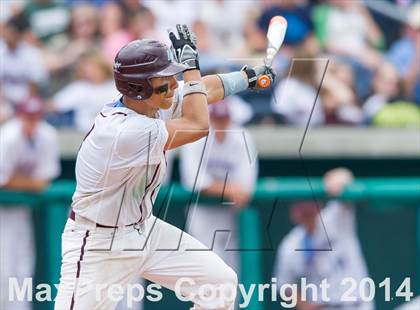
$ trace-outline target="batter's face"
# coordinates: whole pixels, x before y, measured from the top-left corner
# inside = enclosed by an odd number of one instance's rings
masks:
[[[162,109],[167,109],[171,107],[175,91],[178,87],[178,82],[174,76],[167,77],[157,77],[151,79],[151,84],[154,90],[153,94],[148,100],[149,104],[155,108]]]

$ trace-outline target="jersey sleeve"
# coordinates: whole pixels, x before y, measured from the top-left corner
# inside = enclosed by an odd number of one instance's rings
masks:
[[[121,168],[134,167],[132,166],[151,165],[158,164],[161,160],[165,145],[168,138],[168,133],[166,127],[165,122],[159,119],[139,118],[135,118],[121,131],[116,140],[115,145],[115,152],[117,159],[114,163],[114,167]]]

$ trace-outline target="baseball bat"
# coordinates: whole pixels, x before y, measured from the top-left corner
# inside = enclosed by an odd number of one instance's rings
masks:
[[[266,56],[264,60],[264,65],[271,68],[273,61],[274,57],[277,53],[283,43],[287,28],[287,21],[284,17],[280,16],[274,16],[270,21],[267,33],[267,43]],[[259,77],[257,82],[259,87],[264,89],[269,87],[271,83],[270,79],[267,75],[263,75]]]

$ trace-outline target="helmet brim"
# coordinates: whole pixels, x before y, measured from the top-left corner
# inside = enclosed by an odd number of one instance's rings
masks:
[[[167,67],[158,72],[154,74],[153,73],[153,77],[164,77],[176,75],[188,69],[188,67],[182,64],[171,62]]]

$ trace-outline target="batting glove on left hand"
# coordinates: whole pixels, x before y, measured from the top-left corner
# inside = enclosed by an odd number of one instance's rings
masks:
[[[176,58],[178,62],[187,66],[189,68],[187,70],[199,69],[199,58],[196,43],[196,38],[194,33],[191,33],[186,25],[177,24],[176,26],[178,34],[178,38],[173,32],[169,32],[169,37],[172,43],[172,47]]]
[[[248,78],[248,88],[250,89],[257,90],[261,90],[264,88],[259,87],[258,83],[258,78],[262,76],[263,75],[267,75],[271,82],[271,86],[275,80],[276,76],[276,73],[274,69],[270,67],[263,65],[256,66],[250,69],[249,70],[247,65],[246,65],[240,70],[245,72]]]

